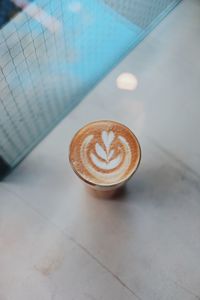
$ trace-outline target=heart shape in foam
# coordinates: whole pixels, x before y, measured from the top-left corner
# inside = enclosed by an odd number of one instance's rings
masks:
[[[104,143],[106,150],[107,154],[108,153],[111,145],[113,141],[115,136],[113,132],[114,131],[105,132],[107,131],[102,131],[102,139]]]
[[[104,150],[102,146],[98,143],[95,144],[95,148],[96,152],[100,158],[108,162],[112,157],[114,153],[114,152],[113,148],[110,152],[110,148],[113,141],[115,137],[115,134],[111,131],[107,132],[104,130],[101,135],[106,151]]]

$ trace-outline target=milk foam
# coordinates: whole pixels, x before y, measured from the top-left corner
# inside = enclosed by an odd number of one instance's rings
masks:
[[[122,179],[125,172],[128,168],[131,162],[131,155],[132,157],[131,150],[129,144],[124,137],[120,136],[115,136],[115,133],[112,131],[107,132],[102,130],[101,137],[102,139],[101,144],[97,142],[95,145],[95,149],[90,149],[90,144],[95,137],[92,135],[87,136],[84,140],[80,149],[80,155],[84,166],[89,172],[92,176],[101,181],[102,179],[106,183],[111,183]],[[111,149],[114,139],[117,139],[122,145],[121,149],[121,153],[115,155],[116,150],[115,148]]]
[[[139,146],[137,140],[128,128],[118,123],[110,121],[99,121],[88,125],[79,131],[72,142],[71,147],[71,162],[76,172],[87,181],[102,185],[110,185],[117,184],[127,179],[133,172],[136,168],[139,162],[140,152]]]

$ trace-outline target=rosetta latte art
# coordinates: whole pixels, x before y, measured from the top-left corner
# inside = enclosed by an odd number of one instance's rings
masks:
[[[131,131],[131,130],[122,124],[114,121],[103,120],[93,122],[86,125],[75,134],[70,145],[70,153],[69,157],[71,165],[76,174],[84,181],[95,188],[107,189],[122,185],[124,183],[135,173],[140,161],[140,147],[136,137]]]
[[[104,129],[101,134],[101,140],[94,143],[93,149],[90,145],[96,137],[92,134],[86,136],[84,140],[80,149],[80,154],[82,163],[91,175],[98,179],[102,179],[108,183],[118,180],[123,177],[123,175],[128,168],[131,162],[131,150],[129,144],[124,137],[120,135],[117,137],[113,131],[106,132]]]

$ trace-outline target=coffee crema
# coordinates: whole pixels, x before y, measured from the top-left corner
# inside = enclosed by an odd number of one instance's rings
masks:
[[[72,168],[79,177],[87,183],[94,186],[105,187],[120,185],[130,178],[136,170],[140,162],[141,154],[140,146],[138,140],[128,127],[114,121],[97,121],[88,124],[78,131],[75,135],[71,143],[69,157]]]

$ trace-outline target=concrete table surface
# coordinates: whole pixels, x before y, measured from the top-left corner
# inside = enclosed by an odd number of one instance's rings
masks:
[[[200,142],[199,138],[200,98],[200,2],[196,0],[184,0],[145,40],[94,89],[71,114],[66,117],[0,185],[0,300],[66,300],[188,300],[200,299]],[[125,193],[112,200],[98,199],[88,193],[70,168],[68,161],[68,146],[74,133],[86,123],[97,119],[112,119],[124,123],[135,132],[141,143],[143,156],[141,165],[137,173],[128,184]],[[138,87],[133,92],[117,89],[116,79],[122,72],[131,72],[138,79]]]

